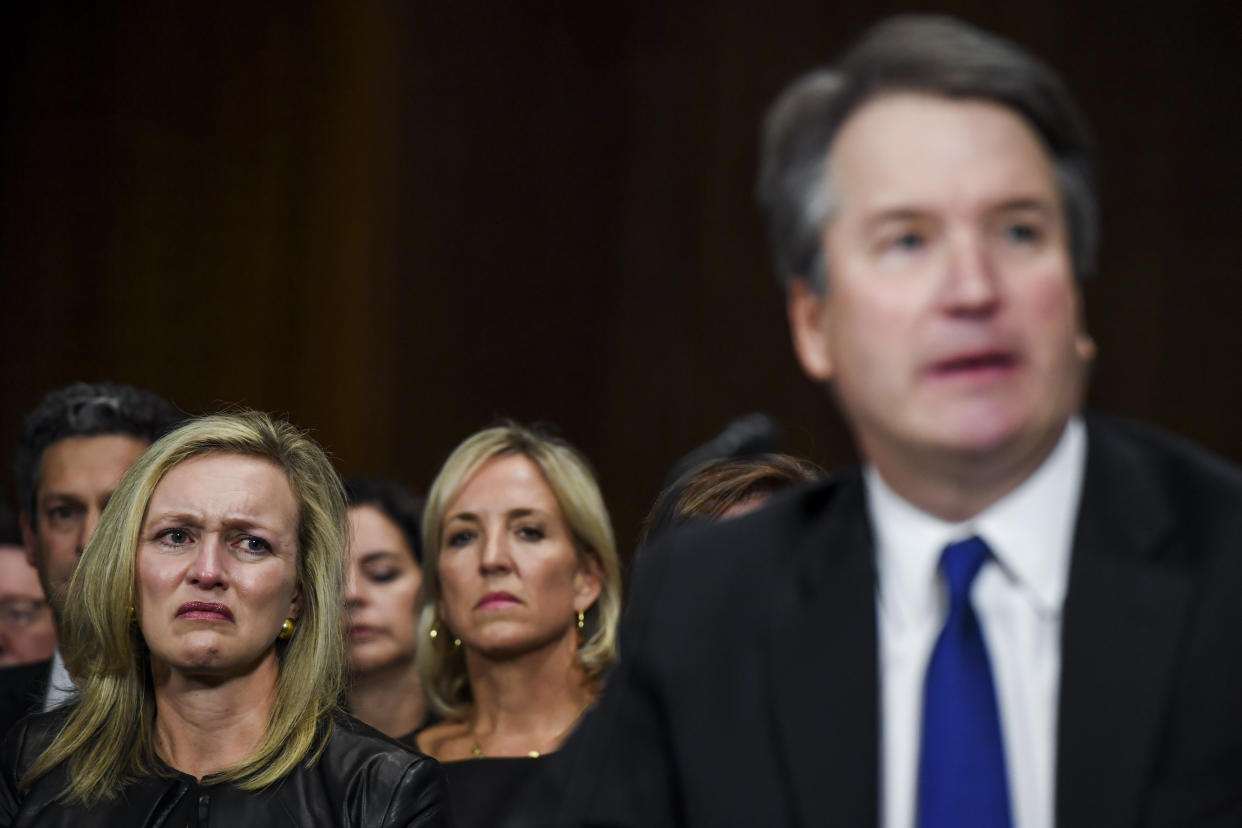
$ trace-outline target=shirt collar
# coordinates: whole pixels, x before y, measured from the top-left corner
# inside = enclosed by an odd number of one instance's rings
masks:
[[[1074,526],[1086,459],[1086,431],[1080,417],[1071,418],[1054,448],[1037,469],[1015,489],[972,519],[959,523],[947,522],[921,511],[891,489],[871,464],[863,470],[875,543],[881,608],[900,623],[916,623],[936,612],[939,556],[948,543],[978,535],[987,542],[1004,573],[1031,595],[1040,612],[1059,615],[1065,597]]]

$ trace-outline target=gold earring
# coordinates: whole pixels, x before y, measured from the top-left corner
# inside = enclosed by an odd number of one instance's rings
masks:
[[[130,605],[129,610],[129,614],[128,618],[130,625],[136,625],[138,620],[136,614],[134,605]]]
[[[460,638],[454,638],[453,645],[454,643],[454,648],[460,648],[462,645]]]
[[[282,623],[278,637],[280,640],[287,640],[292,637],[296,629],[296,622],[291,618],[286,618]]]
[[[580,648],[583,645],[585,636],[585,614],[580,610],[577,614],[577,643]]]

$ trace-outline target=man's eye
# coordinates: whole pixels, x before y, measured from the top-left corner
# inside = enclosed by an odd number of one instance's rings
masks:
[[[59,522],[67,521],[73,518],[76,514],[78,510],[73,504],[63,504],[51,507],[47,510],[48,520]]]
[[[1026,244],[1038,241],[1042,237],[1039,228],[1032,224],[1019,222],[1008,224],[1004,229],[1004,233],[1007,239],[1014,242]]]
[[[189,533],[184,530],[178,529],[168,529],[159,534],[159,539],[168,545],[179,546],[189,543],[190,539]]]

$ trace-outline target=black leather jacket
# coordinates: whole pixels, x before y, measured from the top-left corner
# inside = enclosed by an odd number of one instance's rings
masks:
[[[169,769],[169,775],[144,779],[126,788],[119,796],[87,808],[55,800],[66,784],[68,770],[64,764],[39,779],[29,789],[19,789],[19,779],[51,741],[63,720],[63,711],[29,717],[13,728],[0,748],[0,828],[92,828],[103,825],[130,828],[243,828],[249,826],[315,828],[429,828],[449,825],[443,776],[437,762],[403,747],[348,716],[338,716],[325,749],[313,767],[302,765],[275,785],[261,791],[244,791],[229,783],[210,783]]]

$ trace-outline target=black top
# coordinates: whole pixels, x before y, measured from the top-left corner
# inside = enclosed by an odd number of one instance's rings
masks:
[[[530,788],[546,758],[501,758],[497,757],[448,762],[442,765],[447,782],[452,811],[457,828],[493,828],[517,824],[518,817],[529,812],[529,807],[518,808],[518,803],[528,797]]]
[[[61,765],[26,789],[18,788],[21,777],[50,742],[64,720],[65,710],[28,717],[12,730],[0,748],[0,828],[90,828],[94,826],[125,826],[129,828],[238,828],[242,826],[340,828],[430,828],[449,825],[443,776],[436,761],[407,749],[349,716],[338,715],[323,753],[311,768],[303,764],[276,784],[260,791],[244,791],[230,783],[201,781],[167,767],[167,774],[146,778],[129,786],[116,798],[87,807],[56,801],[67,782],[67,766]]]

